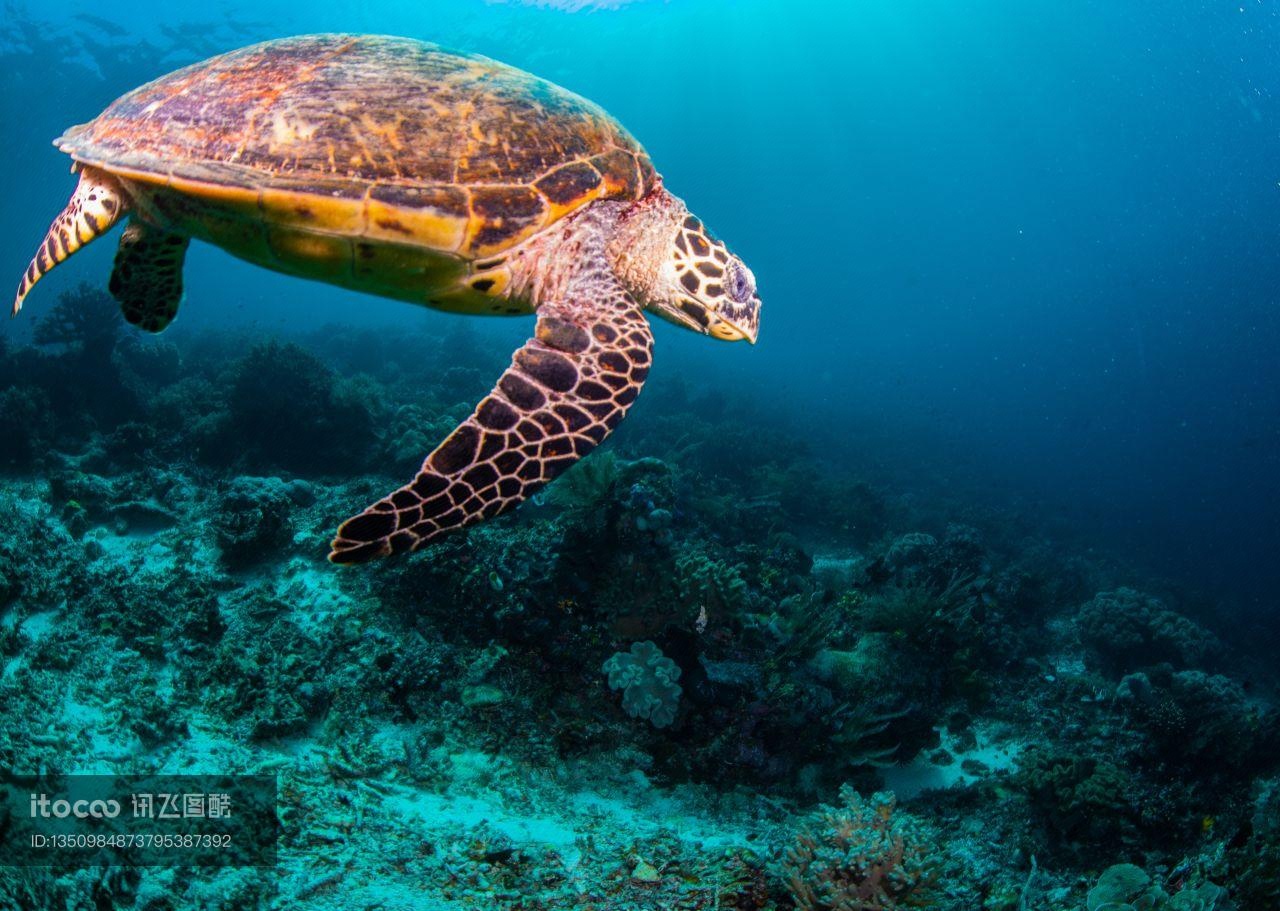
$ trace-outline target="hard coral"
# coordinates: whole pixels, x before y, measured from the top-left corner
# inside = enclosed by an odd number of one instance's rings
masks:
[[[1140,672],[1126,676],[1116,690],[1117,702],[1134,726],[1147,736],[1143,750],[1153,761],[1178,767],[1183,780],[1195,780],[1209,784],[1216,791],[1228,780],[1267,767],[1280,748],[1280,715],[1264,703],[1250,698],[1242,684],[1222,675],[1195,670],[1170,672],[1167,667],[1154,671],[1152,677]]]
[[[40,453],[48,447],[53,437],[53,420],[48,396],[39,387],[24,385],[0,390],[0,466],[28,467]]]
[[[1258,785],[1253,807],[1253,813],[1247,828],[1249,838],[1233,847],[1228,856],[1233,874],[1232,894],[1239,899],[1241,908],[1280,908],[1280,779],[1271,779]]]
[[[406,404],[395,409],[383,424],[377,459],[378,463],[399,474],[413,474],[421,464],[423,457],[435,448],[438,442],[448,436],[453,429],[466,415],[462,413],[434,413],[429,409],[416,404]]]
[[[376,439],[374,415],[369,403],[380,400],[379,390],[363,388],[359,382],[339,378],[322,361],[297,345],[273,341],[253,347],[237,367],[228,396],[229,416],[223,430],[222,448],[244,456],[251,466],[314,474],[341,471],[365,465],[365,454]]]
[[[1165,756],[1194,764],[1213,774],[1248,771],[1264,767],[1274,757],[1277,746],[1277,717],[1274,710],[1262,707],[1251,701],[1241,684],[1224,676],[1196,671],[1183,671],[1173,674],[1168,689],[1170,710],[1183,720],[1181,727],[1164,732],[1167,736],[1159,742]]]
[[[940,864],[927,850],[925,836],[914,821],[895,813],[896,803],[892,794],[882,793],[865,799],[846,785],[840,789],[842,808],[828,809],[800,827],[794,844],[783,855],[781,871],[797,907],[805,911],[885,911],[928,906],[933,898]]]
[[[279,478],[239,477],[225,486],[213,524],[216,539],[225,563],[232,567],[241,567],[258,562],[280,551],[291,541],[293,532],[290,515],[294,505],[287,486]]]
[[[50,407],[58,417],[62,446],[74,429],[82,434],[94,425],[104,427],[138,416],[140,403],[136,394],[122,383],[119,369],[113,356],[120,336],[122,324],[116,303],[106,294],[83,283],[77,290],[63,294],[56,305],[36,323],[33,333],[34,344],[51,350],[27,361],[24,371],[27,377],[42,386],[50,401]]]
[[[1015,780],[1026,792],[1036,813],[1054,838],[1087,853],[1104,846],[1111,851],[1115,844],[1132,838],[1136,831],[1138,811],[1133,798],[1135,786],[1126,773],[1111,762],[1069,754],[1058,754],[1032,749],[1025,754]]]
[[[742,577],[741,566],[713,558],[704,551],[692,550],[677,556],[675,577],[681,600],[692,607],[693,616],[697,616],[698,610],[703,609],[725,616],[743,610],[749,603],[751,594],[748,584]]]
[[[1076,619],[1080,639],[1092,664],[1107,673],[1122,675],[1137,669],[1167,662],[1179,667],[1199,667],[1218,650],[1217,640],[1207,631],[1186,617],[1171,610],[1160,600],[1129,588],[1119,588],[1114,591],[1099,593],[1081,608]]]
[[[58,301],[35,325],[33,339],[37,345],[63,347],[74,352],[83,361],[99,364],[109,360],[121,333],[121,323],[117,304],[105,293],[83,282],[76,290],[61,294]]]

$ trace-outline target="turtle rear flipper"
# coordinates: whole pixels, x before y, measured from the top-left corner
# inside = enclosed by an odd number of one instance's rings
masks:
[[[640,391],[651,363],[652,333],[638,305],[619,287],[610,287],[605,300],[554,302],[539,308],[535,337],[518,350],[493,391],[479,403],[474,413],[426,458],[416,479],[342,524],[332,544],[332,562],[355,563],[420,547],[450,531],[496,515],[519,504],[597,446],[620,421]]]
[[[134,218],[122,234],[109,286],[112,296],[121,304],[122,314],[128,322],[149,332],[158,333],[164,330],[176,316],[183,294],[182,268],[190,239],[183,235],[172,233]]]
[[[42,277],[85,245],[110,230],[128,208],[128,199],[117,180],[110,175],[95,168],[83,167],[78,185],[66,207],[50,226],[40,247],[31,261],[19,285],[11,313],[16,316],[25,298],[32,288]]]

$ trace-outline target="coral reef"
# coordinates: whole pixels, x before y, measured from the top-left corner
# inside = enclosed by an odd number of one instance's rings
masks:
[[[370,405],[381,400],[357,378],[341,379],[321,359],[295,344],[270,341],[253,346],[231,370],[227,388],[226,416],[209,447],[223,457],[253,470],[281,470],[311,475],[348,471],[366,466],[377,440],[377,418]]]
[[[1131,864],[1118,864],[1108,868],[1088,894],[1085,907],[1087,911],[1188,911],[1210,911],[1226,907],[1226,891],[1213,883],[1203,882],[1194,885],[1184,882],[1171,895],[1139,867]]]
[[[212,521],[216,541],[225,562],[232,567],[240,567],[261,561],[278,553],[292,540],[293,532],[291,517],[297,494],[291,492],[306,489],[288,486],[278,478],[261,478],[241,476],[226,484],[218,500],[218,510]]]
[[[629,652],[619,652],[608,659],[603,666],[611,689],[623,691],[622,704],[631,717],[648,719],[657,728],[667,727],[674,721],[682,690],[677,682],[681,672],[672,660],[664,656],[653,642],[637,642],[632,645]]]
[[[1081,641],[1089,658],[1105,673],[1120,675],[1165,662],[1186,668],[1201,667],[1219,649],[1215,637],[1189,619],[1168,609],[1160,600],[1129,588],[1120,588],[1114,591],[1100,593],[1080,609],[1077,620]]]
[[[906,817],[897,813],[893,795],[875,794],[865,800],[849,787],[841,790],[842,807],[824,811],[813,821],[802,825],[793,844],[783,856],[782,869],[790,893],[800,911],[887,911],[930,906],[938,875],[937,859],[930,854],[930,837]]]
[[[1075,846],[1083,852],[1104,857],[1118,845],[1134,844],[1140,811],[1132,802],[1135,787],[1124,770],[1112,763],[1072,754],[1052,754],[1030,749],[1022,758],[1015,783],[1027,793],[1038,819],[1048,830],[1052,838],[1067,846]]]
[[[37,386],[11,386],[0,391],[0,464],[10,469],[28,469],[48,447],[53,439],[54,422],[49,399]]]
[[[1240,908],[1259,908],[1280,907],[1280,780],[1272,779],[1259,782],[1250,811],[1243,821],[1240,832],[1227,856],[1233,879],[1232,893],[1239,899]]]
[[[53,347],[65,351],[68,359],[83,369],[105,372],[123,331],[116,302],[107,294],[86,283],[81,285],[74,291],[62,294],[54,305],[36,324],[33,339],[36,345]]]
[[[264,770],[280,776],[281,860],[278,884],[254,870],[0,871],[0,907],[178,910],[202,907],[592,909],[983,909],[1272,907],[1280,894],[1280,738],[1274,669],[1244,652],[1209,606],[1137,571],[1028,530],[1035,518],[917,499],[813,458],[798,431],[674,384],[639,421],[518,510],[405,559],[344,572],[323,562],[334,525],[395,483],[469,410],[499,365],[475,339],[421,336],[411,342],[359,329],[251,343],[229,333],[123,342],[100,320],[103,301],[80,289],[34,345],[0,347],[0,488],[8,518],[0,559],[0,768],[24,771]]]

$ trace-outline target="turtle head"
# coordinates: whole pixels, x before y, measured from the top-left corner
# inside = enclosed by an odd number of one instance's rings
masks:
[[[761,304],[752,271],[708,231],[701,221],[689,213],[683,202],[660,187],[623,215],[610,247],[619,276],[645,308],[670,321],[703,334],[730,341],[744,340],[756,343]]]
[[[686,213],[675,225],[660,272],[658,293],[651,307],[660,315],[681,325],[723,340],[756,342],[761,305],[752,271],[704,226],[696,216]]]

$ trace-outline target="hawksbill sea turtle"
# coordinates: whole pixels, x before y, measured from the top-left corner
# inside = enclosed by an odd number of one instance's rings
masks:
[[[276,40],[236,50],[174,72],[122,96],[91,122],[70,128],[54,144],[72,158],[80,180],[66,208],[54,221],[19,285],[13,313],[40,277],[128,215],[108,285],[128,322],[155,333],[173,321],[182,297],[182,265],[192,237],[271,270],[465,314],[537,314],[535,333],[473,413],[428,455],[415,479],[340,525],[329,559],[346,564],[419,548],[443,534],[513,508],[598,445],[625,415],[648,375],[653,338],[644,310],[718,339],[756,341],[760,307],[753,273],[666,189],[641,146],[601,108],[547,81],[491,60],[412,40],[382,36],[318,35]]]

